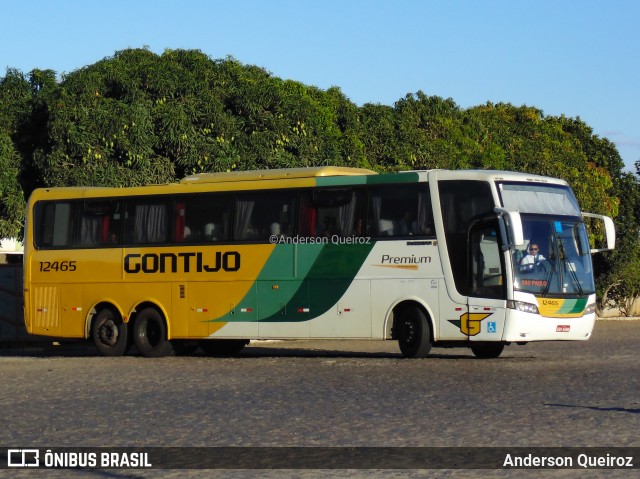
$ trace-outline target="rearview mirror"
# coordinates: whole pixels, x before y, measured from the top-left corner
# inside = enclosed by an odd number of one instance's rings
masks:
[[[505,227],[508,237],[508,243],[506,246],[510,249],[517,246],[521,246],[525,244],[524,237],[523,226],[521,217],[519,211],[513,211],[498,207],[494,208],[494,210],[505,223]]]
[[[615,249],[615,228],[613,220],[607,216],[588,213],[583,212],[581,216],[585,217],[597,219],[603,221],[607,247],[605,248],[600,248],[590,249],[591,254],[599,252],[610,251]]]

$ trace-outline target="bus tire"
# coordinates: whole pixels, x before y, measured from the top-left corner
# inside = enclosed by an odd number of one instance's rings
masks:
[[[96,347],[101,354],[105,356],[121,356],[126,353],[130,345],[128,330],[128,325],[122,321],[122,319],[116,311],[108,307],[102,309],[97,313],[92,322],[91,333],[92,338]]]
[[[163,316],[154,308],[148,307],[137,313],[133,328],[134,343],[140,352],[146,357],[161,357],[173,354],[173,348],[171,343],[167,338],[167,329]]]
[[[400,349],[404,357],[409,358],[423,358],[427,356],[431,349],[430,327],[429,322],[424,312],[418,307],[413,306],[402,308],[399,312],[398,317],[394,322],[394,326],[397,330],[396,333]]]
[[[476,358],[483,359],[489,359],[498,358],[504,350],[505,344],[503,343],[496,342],[494,343],[482,343],[474,344],[470,346],[471,350]]]
[[[238,354],[249,342],[249,340],[221,339],[210,339],[208,340],[204,340],[200,342],[200,347],[206,354],[214,356],[230,356]]]

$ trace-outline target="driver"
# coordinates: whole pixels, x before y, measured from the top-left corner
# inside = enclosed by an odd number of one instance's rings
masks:
[[[529,254],[522,258],[520,265],[520,271],[533,271],[540,263],[546,259],[543,255],[539,253],[539,247],[537,243],[531,243],[529,246]]]

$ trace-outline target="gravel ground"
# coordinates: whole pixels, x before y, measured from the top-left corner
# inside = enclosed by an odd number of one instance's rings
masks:
[[[477,361],[467,349],[433,349],[431,357],[419,360],[402,359],[395,342],[359,341],[286,341],[253,343],[235,358],[216,358],[197,353],[193,356],[150,359],[134,354],[119,358],[99,357],[91,345],[73,344],[47,348],[15,348],[0,350],[1,404],[5,414],[0,421],[0,444],[5,448],[28,447],[199,447],[222,446],[469,447],[640,447],[640,401],[638,348],[640,337],[640,321],[599,321],[591,341],[542,343],[507,347],[501,358]],[[118,478],[185,477],[264,478],[313,477],[543,477],[630,477],[634,472],[622,470],[264,470],[127,470],[45,470],[34,471],[0,470],[2,477],[107,477]]]

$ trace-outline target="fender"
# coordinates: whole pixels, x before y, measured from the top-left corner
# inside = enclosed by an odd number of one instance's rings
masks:
[[[148,306],[152,306],[157,308],[162,315],[165,321],[167,329],[167,338],[169,341],[172,337],[172,330],[171,326],[170,317],[166,309],[163,307],[161,302],[154,298],[145,298],[132,307],[129,312],[127,321],[139,311],[143,309]]]
[[[410,295],[398,298],[394,301],[386,311],[383,328],[383,339],[391,339],[391,337],[393,310],[400,304],[406,302],[412,302],[421,305],[427,313],[432,330],[433,337],[437,338],[437,328],[438,326],[437,321],[434,321],[435,316],[431,307],[424,300],[417,296]]]
[[[123,322],[127,323],[129,318],[129,317],[124,314],[122,309],[113,298],[104,298],[100,300],[95,302],[89,309],[87,314],[85,318],[85,331],[84,335],[85,339],[90,338],[91,334],[91,322],[93,318],[98,312],[98,305],[104,304],[113,307],[120,315],[123,319]]]

